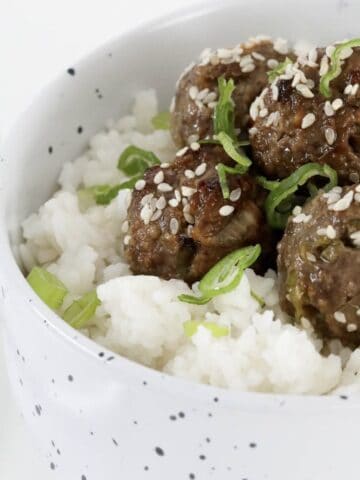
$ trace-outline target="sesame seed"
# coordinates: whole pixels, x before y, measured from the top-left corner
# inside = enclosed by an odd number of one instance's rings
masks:
[[[222,206],[219,210],[219,214],[222,216],[228,216],[232,214],[234,210],[234,207],[229,205],[224,205],[226,206]]]
[[[159,184],[163,182],[164,180],[164,173],[161,169],[160,171],[158,171],[154,177],[154,183],[158,185]]]
[[[199,139],[199,135],[197,134],[193,134],[188,137],[187,141],[189,145],[194,142],[197,142]]]
[[[343,312],[337,311],[334,314],[334,318],[337,322],[345,324],[346,322],[346,318]]]
[[[193,170],[187,169],[186,171],[185,169],[184,175],[189,179],[191,179],[195,177],[195,172]]]
[[[160,192],[169,192],[173,190],[173,187],[167,183],[160,183],[157,188]]]
[[[258,129],[255,127],[251,127],[249,130],[249,135],[252,136],[256,135],[258,133]]]
[[[312,253],[308,252],[306,254],[307,259],[311,262],[316,262],[316,258]]]
[[[174,194],[176,199],[180,202],[181,200],[181,195],[178,189],[175,189]]]
[[[328,71],[329,67],[329,63],[328,58],[326,55],[324,55],[321,60],[320,64],[320,68],[319,72],[320,76],[321,76],[325,75]]]
[[[146,195],[141,199],[141,202],[140,202],[142,206],[143,206],[151,201],[154,196],[152,193],[150,193]]]
[[[314,96],[313,92],[311,92],[311,91],[306,85],[302,84],[298,84],[297,86],[296,84],[296,89],[303,97],[308,98],[313,98]]]
[[[350,84],[349,84],[345,87],[344,92],[344,94],[347,95],[351,95],[353,86]]]
[[[304,329],[309,331],[312,332],[314,330],[312,325],[310,321],[305,317],[301,317],[300,322]]]
[[[191,197],[196,191],[196,189],[186,186],[182,186],[181,188],[181,192],[184,197]]]
[[[166,200],[164,196],[162,196],[157,200],[156,204],[156,208],[159,210],[161,210],[165,208],[166,204]]]
[[[307,116],[306,114],[302,120],[301,128],[304,129],[308,128],[309,127],[314,124],[314,123],[316,119],[315,115],[312,113],[308,113]]]
[[[125,236],[123,241],[124,245],[129,245],[129,244],[131,240],[131,236],[129,235],[127,235]]]
[[[196,99],[199,92],[198,88],[195,86],[191,86],[189,89],[189,95],[192,100],[195,100]]]
[[[168,203],[170,206],[175,208],[179,205],[179,201],[177,199],[173,198],[169,200]]]
[[[332,225],[328,225],[326,229],[326,234],[329,239],[335,239],[336,237],[336,231],[333,227]]]
[[[167,162],[164,162],[160,164],[160,167],[163,168],[167,168],[171,165]]]
[[[241,71],[244,73],[249,73],[255,70],[255,68],[256,68],[254,64],[250,64],[250,63],[241,68]]]
[[[190,146],[191,150],[196,151],[200,149],[200,144],[197,142],[192,142]]]
[[[326,140],[329,145],[333,145],[336,139],[336,132],[331,128],[326,128],[325,131],[325,136]]]
[[[354,196],[355,201],[358,203],[360,203],[360,193],[356,193]]]
[[[264,108],[260,110],[259,115],[262,118],[266,117],[268,114],[269,113],[267,108]]]
[[[192,225],[188,225],[187,230],[187,234],[190,238],[191,237],[193,229],[193,226]]]
[[[200,176],[204,174],[207,168],[207,164],[204,162],[197,166],[195,170],[195,174],[196,176]]]
[[[340,98],[336,98],[338,99],[335,99],[332,103],[333,110],[336,111],[343,107],[344,103],[342,99]]]
[[[353,200],[354,195],[354,191],[349,191],[347,194],[335,203],[330,205],[328,210],[339,211],[343,211],[347,209],[351,204]]]
[[[229,197],[230,201],[235,202],[240,199],[241,195],[242,192],[240,187],[231,191],[230,195]]]
[[[330,45],[326,47],[326,55],[330,58],[332,55],[336,47],[332,45]]]
[[[277,60],[273,58],[272,58],[267,61],[267,67],[270,69],[275,69],[279,64],[278,60]]]
[[[281,54],[287,54],[289,50],[287,40],[286,40],[282,38],[277,38],[274,42],[274,50]]]
[[[188,223],[193,224],[194,222],[194,217],[190,214],[186,212],[185,211],[184,216],[185,219]]]
[[[153,210],[148,203],[141,209],[140,213],[140,217],[143,221],[145,225],[148,225],[153,214]]]
[[[177,151],[176,156],[178,157],[182,156],[187,152],[189,147],[187,146],[186,146],[181,149]]]
[[[216,107],[217,103],[218,102],[215,101],[208,103],[208,106],[210,109],[214,109]]]
[[[302,207],[300,206],[295,206],[293,209],[292,213],[295,215],[299,215],[302,211]]]
[[[326,101],[324,107],[324,112],[326,115],[330,117],[334,115],[334,110],[330,102],[328,101]]]
[[[346,328],[349,333],[354,332],[357,330],[357,325],[353,323],[349,323],[351,324],[348,324]]]
[[[278,100],[279,92],[279,88],[275,84],[271,86],[272,96],[273,100],[276,101]]]
[[[135,188],[138,192],[139,191],[143,190],[146,184],[145,180],[142,179],[138,180],[135,184]]]
[[[257,52],[252,52],[252,55],[254,59],[261,61],[265,61],[265,57],[261,54]]]
[[[189,203],[187,198],[182,198],[181,202],[182,200],[182,205],[184,206],[188,204]]]
[[[160,210],[156,210],[154,214],[152,216],[150,220],[150,221],[154,221],[158,220],[161,216],[162,215],[162,211]]]
[[[353,243],[356,247],[360,248],[360,231],[356,231],[350,235],[350,237]]]
[[[359,83],[357,83],[353,85],[351,94],[355,96],[357,93],[359,89]]]
[[[355,187],[355,191],[359,193],[360,193],[360,185],[358,185]]]
[[[179,230],[179,223],[177,219],[176,218],[172,218],[170,221],[170,231],[173,235],[177,234],[178,230]]]
[[[189,203],[186,203],[183,208],[183,213],[189,213],[190,211],[190,207]]]
[[[303,213],[301,213],[293,217],[292,221],[295,223],[308,223],[312,217],[312,215],[307,215]]]
[[[128,221],[124,221],[121,228],[122,233],[127,233],[129,229],[129,223]]]

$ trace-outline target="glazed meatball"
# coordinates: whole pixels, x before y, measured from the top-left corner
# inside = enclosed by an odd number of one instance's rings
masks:
[[[303,324],[309,321],[317,333],[326,338],[338,338],[346,344],[360,346],[360,284],[359,280],[360,268],[360,185],[344,187],[336,187],[328,193],[321,193],[307,203],[303,208],[297,207],[296,215],[290,216],[284,236],[279,245],[278,268],[280,281],[281,308]]]
[[[242,129],[247,126],[249,118],[249,106],[255,98],[263,89],[268,82],[267,72],[284,60],[289,53],[286,43],[280,39],[274,42],[267,39],[258,38],[237,46],[232,49],[205,50],[201,57],[200,63],[191,65],[179,80],[175,96],[171,120],[171,128],[173,139],[178,146],[189,144],[194,140],[201,139],[212,133],[214,109],[218,98],[218,78],[223,76],[227,80],[234,79],[235,89],[232,96],[235,103],[235,127]]]
[[[125,238],[125,255],[134,274],[156,275],[166,279],[177,278],[191,283],[201,278],[216,262],[235,249],[252,244],[259,243],[267,246],[270,237],[262,209],[264,193],[250,175],[232,175],[228,177],[230,196],[229,200],[224,200],[215,167],[220,162],[231,166],[235,165],[220,146],[204,145],[196,151],[186,148],[186,152],[182,151],[173,163],[152,167],[145,172],[144,179],[138,182],[133,192],[130,206],[128,210],[128,234]]]
[[[313,162],[326,163],[337,171],[341,184],[358,183],[360,174],[360,93],[359,89],[360,73],[360,48],[353,49],[351,56],[343,60],[340,76],[330,83],[332,97],[328,100],[319,91],[320,76],[327,70],[330,59],[326,53],[331,54],[331,48],[325,50],[313,50],[306,59],[302,58],[292,65],[270,85],[261,94],[254,102],[250,109],[253,125],[249,132],[254,161],[268,177],[283,178],[289,175],[304,163]]]

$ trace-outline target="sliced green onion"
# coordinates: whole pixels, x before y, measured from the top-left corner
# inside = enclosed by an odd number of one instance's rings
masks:
[[[352,40],[344,42],[336,46],[331,56],[330,61],[330,66],[328,72],[321,77],[320,82],[319,89],[321,94],[326,98],[330,98],[331,96],[330,82],[337,78],[341,74],[341,70],[342,62],[341,55],[344,49],[348,48],[359,47],[360,45],[360,39],[357,38]]]
[[[220,132],[224,132],[232,138],[236,140],[235,125],[234,127],[235,119],[235,108],[234,103],[232,99],[232,94],[235,88],[233,78],[228,81],[223,77],[219,77],[218,82],[219,98],[214,111],[214,133],[219,134]]]
[[[261,308],[264,308],[266,306],[266,302],[265,301],[262,297],[258,295],[252,290],[250,292],[253,299],[258,302]]]
[[[230,195],[229,187],[228,184],[226,176],[228,174],[242,174],[247,170],[243,170],[245,169],[239,165],[235,167],[231,167],[227,166],[222,163],[218,163],[215,167],[217,171],[219,179],[219,182],[222,190],[222,194],[224,199],[228,199]]]
[[[221,142],[214,137],[213,138],[209,138],[201,140],[199,140],[198,144],[212,144],[221,145]],[[244,146],[248,146],[250,145],[250,141],[248,140],[237,140],[236,142],[236,146],[239,147]]]
[[[61,306],[68,291],[64,284],[54,275],[41,267],[36,266],[32,269],[27,278],[28,282],[35,292],[43,301],[47,306],[53,309],[57,309]]]
[[[307,183],[309,179],[315,176],[320,176],[328,178],[329,182],[325,185],[324,190],[328,191],[337,185],[337,172],[327,165],[321,165],[317,163],[309,163],[302,166],[288,177],[279,182],[278,187],[270,192],[265,202],[265,208],[268,221],[271,227],[278,229],[284,229],[286,224],[289,213],[279,212],[278,208],[282,202],[287,200],[297,191],[299,187]]]
[[[244,270],[252,265],[258,258],[261,252],[261,248],[259,244],[247,247],[234,251],[215,264],[201,280],[199,284],[200,297],[188,295],[179,295],[179,300],[189,303],[193,303],[202,304],[206,303],[216,296],[230,292],[237,287],[241,280]]]
[[[98,185],[79,190],[78,192],[78,199],[81,210],[85,210],[89,207],[95,204],[102,205],[108,205],[118,194],[120,190],[127,189],[133,189],[137,181],[142,178],[143,174],[139,174],[124,182],[120,184],[116,185]]]
[[[136,175],[144,173],[146,169],[153,165],[160,164],[160,161],[157,157],[153,152],[144,150],[133,145],[128,146],[119,157],[117,168],[122,171],[129,177]]]
[[[294,63],[287,56],[286,58],[283,62],[279,63],[276,67],[271,70],[267,72],[269,82],[271,83],[279,76],[285,73],[286,69],[288,65]]]
[[[63,315],[63,319],[70,325],[74,328],[79,329],[86,327],[91,319],[94,315],[97,308],[101,303],[97,296],[96,291],[92,291],[87,293],[79,299],[74,301],[65,311]]]
[[[252,162],[244,153],[237,148],[237,142],[235,143],[233,139],[226,133],[223,131],[216,135],[216,137],[220,142],[228,156],[234,160],[234,161],[245,169],[248,169]]]
[[[152,124],[155,130],[169,130],[170,126],[170,120],[171,116],[170,112],[160,112],[151,119]]]
[[[197,331],[200,326],[201,326],[209,330],[215,338],[220,338],[226,336],[228,336],[230,332],[229,327],[217,324],[213,322],[189,321],[183,323],[184,332],[187,337],[192,337]]]
[[[271,191],[275,189],[279,186],[280,181],[278,180],[269,180],[265,178],[267,177],[261,176],[257,176],[256,179],[257,183],[265,189]]]

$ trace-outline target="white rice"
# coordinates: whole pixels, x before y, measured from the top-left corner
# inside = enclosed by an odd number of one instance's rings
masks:
[[[70,292],[65,301],[63,309],[75,298],[96,287],[102,304],[97,310],[94,325],[84,332],[99,343],[133,360],[169,373],[207,384],[247,391],[310,394],[360,392],[360,381],[357,373],[360,368],[360,349],[351,353],[338,342],[333,342],[331,354],[327,357],[319,354],[324,344],[310,332],[292,325],[279,308],[276,273],[270,272],[264,277],[257,276],[252,270],[247,270],[240,284],[234,291],[214,299],[205,306],[196,306],[177,300],[179,293],[192,293],[184,282],[177,280],[166,281],[152,276],[132,276],[122,256],[123,233],[122,228],[130,198],[130,191],[124,190],[107,206],[93,206],[81,212],[76,191],[80,188],[106,183],[115,184],[125,179],[116,167],[119,155],[130,143],[152,151],[164,162],[172,162],[176,152],[168,131],[153,131],[150,120],[157,112],[157,100],[154,90],[140,92],[136,98],[133,114],[122,118],[117,123],[109,122],[108,128],[92,137],[88,151],[74,161],[65,164],[59,178],[59,191],[23,223],[24,242],[20,249],[24,267],[28,271],[35,265],[44,266],[64,282]],[[214,322],[229,327],[230,335],[216,339],[205,327],[199,327],[196,334],[189,338],[184,335],[183,323],[190,320]],[[251,290],[265,299],[266,306],[263,311],[251,295]]]

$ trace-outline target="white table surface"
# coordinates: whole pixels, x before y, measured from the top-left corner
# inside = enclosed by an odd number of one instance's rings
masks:
[[[89,0],[0,0],[0,57],[1,61],[0,100],[0,142],[17,116],[30,101],[34,93],[58,73],[71,65],[75,60],[105,41],[147,19],[172,11],[185,4],[193,4],[195,0],[103,0],[99,1]],[[12,399],[5,370],[1,340],[2,326],[0,317],[0,480],[7,480],[46,480],[53,478],[33,448],[18,411]]]

